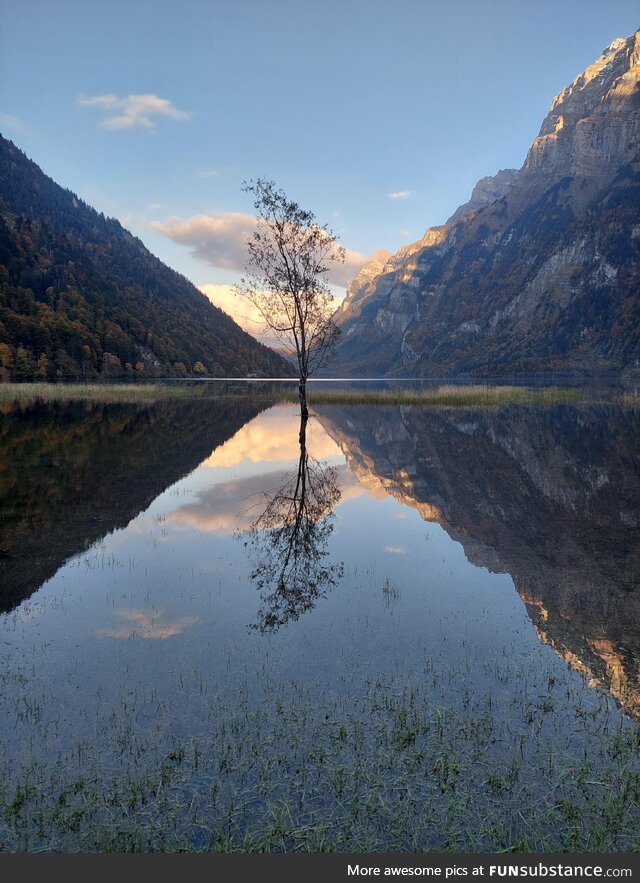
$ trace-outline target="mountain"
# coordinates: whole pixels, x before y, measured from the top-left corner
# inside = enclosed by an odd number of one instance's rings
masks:
[[[470,198],[468,202],[458,207],[451,217],[447,220],[446,224],[452,224],[471,212],[475,211],[490,205],[507,194],[517,177],[517,170],[513,169],[500,170],[495,176],[487,176],[479,180],[474,187]]]
[[[324,428],[343,450],[349,468],[365,487],[381,491],[419,512],[424,521],[436,522],[463,547],[468,560],[493,572],[509,573],[541,640],[592,681],[605,685],[618,702],[640,720],[640,452],[637,442],[640,431],[640,413],[636,408],[596,405],[560,405],[534,410],[520,406],[480,410],[322,406],[313,409]]]
[[[356,278],[336,318],[344,331],[332,372],[403,375],[483,374],[525,372],[640,372],[640,31],[626,40],[615,40],[596,61],[555,98],[521,169],[502,171],[477,183],[470,201],[458,209],[444,225],[428,229],[421,240],[401,249],[363,284]]]
[[[358,302],[364,298],[369,287],[374,281],[383,271],[392,254],[383,248],[373,253],[367,260],[353,280],[349,283],[346,299],[342,302],[341,309],[346,310],[355,306]]]
[[[191,373],[224,376],[292,374],[290,363],[240,329],[232,319],[214,305],[184,277],[167,267],[114,219],[104,217],[50,179],[11,142],[0,136],[0,380],[95,378],[99,376],[145,375],[184,376]]]

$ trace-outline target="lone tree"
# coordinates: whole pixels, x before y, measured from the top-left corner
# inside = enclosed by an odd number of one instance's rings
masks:
[[[271,181],[260,178],[243,184],[243,191],[253,194],[258,226],[248,241],[248,260],[239,290],[254,305],[285,351],[296,359],[299,381],[299,394],[302,421],[308,420],[306,380],[323,365],[337,341],[340,331],[333,318],[333,297],[325,278],[332,263],[345,261],[345,250],[337,244],[337,237],[326,227],[318,224],[313,213],[304,210]]]

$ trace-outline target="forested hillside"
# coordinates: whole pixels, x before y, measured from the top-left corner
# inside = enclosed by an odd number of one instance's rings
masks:
[[[105,217],[50,179],[12,143],[0,136],[0,380],[54,380],[133,376],[227,376],[291,374],[289,363],[239,328],[232,319],[216,307],[184,277],[164,265],[115,219]]]

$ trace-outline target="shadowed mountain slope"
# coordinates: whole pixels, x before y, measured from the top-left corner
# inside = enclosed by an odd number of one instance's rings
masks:
[[[0,379],[47,380],[132,375],[178,376],[205,373],[221,376],[242,376],[250,372],[266,376],[291,375],[291,366],[286,360],[245,333],[229,316],[215,306],[184,277],[167,267],[113,218],[105,218],[72,193],[53,182],[11,142],[0,136]]]

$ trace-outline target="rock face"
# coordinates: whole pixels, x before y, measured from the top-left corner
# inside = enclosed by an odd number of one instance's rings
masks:
[[[371,283],[381,274],[388,260],[392,254],[383,248],[373,253],[354,278],[350,283],[348,287],[346,300],[343,302],[342,307],[346,307],[347,302],[352,305],[361,299]]]
[[[469,202],[459,208],[443,226],[428,229],[423,238],[391,255],[377,275],[361,278],[336,315],[344,333],[333,369],[345,373],[406,375],[483,374],[541,371],[609,371],[640,372],[640,35],[639,31],[628,39],[614,41],[603,54],[554,100],[520,170],[503,170],[478,182]]]
[[[517,170],[513,169],[500,170],[495,176],[487,176],[479,180],[474,187],[469,201],[458,207],[451,217],[447,220],[446,224],[452,224],[471,212],[487,207],[504,196],[510,189],[517,177]]]
[[[529,151],[523,167],[525,171],[547,172],[553,175],[564,174],[588,174],[597,178],[601,177],[603,164],[611,173],[637,156],[638,140],[638,112],[640,108],[640,95],[638,91],[638,66],[640,62],[640,40],[638,32],[628,40],[617,39],[606,48],[601,56],[556,97]]]

